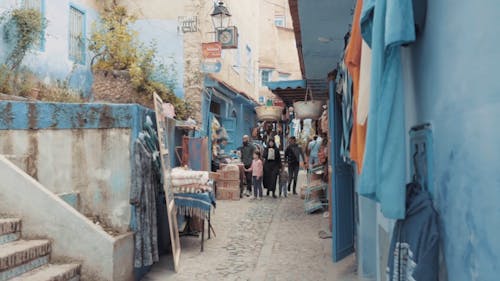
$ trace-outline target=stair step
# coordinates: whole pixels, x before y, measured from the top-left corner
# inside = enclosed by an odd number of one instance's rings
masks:
[[[48,264],[49,262],[49,255],[46,255],[35,259],[23,264],[9,269],[4,271],[0,271],[0,281],[5,281],[33,270]]]
[[[21,231],[21,219],[13,218],[0,218],[0,236],[3,235],[15,233]]]
[[[15,277],[33,269],[44,265],[48,263],[48,261],[51,249],[51,245],[49,240],[20,240],[9,243],[0,245],[0,281]]]
[[[21,219],[13,218],[1,218],[0,216],[0,245],[8,243],[19,240],[21,236]]]
[[[50,264],[19,276],[10,281],[70,281],[79,280],[81,269],[81,264],[60,264],[58,265]]]

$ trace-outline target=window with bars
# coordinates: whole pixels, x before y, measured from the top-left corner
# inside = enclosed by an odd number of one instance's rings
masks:
[[[254,82],[253,64],[252,51],[251,47],[248,44],[246,47],[246,59],[247,57],[246,71],[247,81],[251,83]]]
[[[23,8],[26,9],[36,9],[41,11],[42,1],[43,0],[25,0],[21,3],[23,3]]]
[[[285,16],[283,15],[275,15],[275,26],[281,27],[285,27],[286,22],[285,21]]]
[[[273,70],[267,69],[262,69],[261,72],[261,85],[262,87],[266,87],[268,82],[269,82],[271,77],[272,71]]]
[[[46,0],[25,0],[21,1],[23,9],[33,9],[39,11],[43,20],[44,16],[45,18],[44,12],[45,14],[44,7],[44,1]],[[39,38],[34,44],[35,49],[40,49],[38,50],[43,51],[45,47],[45,38],[44,29],[41,33]]]
[[[239,47],[239,39],[237,39],[238,41],[238,47],[235,51],[234,49],[234,60],[233,69],[238,73],[240,72],[241,62],[241,49]]]
[[[85,62],[85,13],[82,11],[72,6],[70,7],[69,28],[69,55],[70,59],[77,63],[84,64]]]

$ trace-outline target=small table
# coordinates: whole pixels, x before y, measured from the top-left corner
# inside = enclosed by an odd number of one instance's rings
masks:
[[[174,199],[177,210],[177,214],[182,216],[189,217],[196,217],[201,218],[203,222],[201,240],[201,251],[204,252],[205,221],[206,219],[208,222],[208,239],[212,238],[211,237],[211,232],[212,230],[215,236],[215,232],[211,223],[211,209],[216,207],[216,200],[213,192],[207,192],[203,193],[174,193]]]

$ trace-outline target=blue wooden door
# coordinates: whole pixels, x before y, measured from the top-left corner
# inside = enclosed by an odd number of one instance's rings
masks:
[[[332,233],[333,237],[332,244],[332,257],[334,262],[339,261],[354,252],[354,244],[355,240],[354,235],[354,175],[352,166],[344,161],[340,154],[340,148],[343,129],[342,124],[341,102],[336,97],[334,90],[335,86],[332,80],[329,86],[329,92],[330,96],[329,103],[329,129],[331,138],[329,163],[332,167],[331,183],[332,193]]]
[[[225,149],[224,149],[227,154],[230,150],[232,150],[236,149],[237,138],[236,133],[236,118],[221,118],[221,125],[225,128],[229,138],[228,143]]]
[[[207,118],[208,122],[206,130],[207,130],[208,142],[208,149],[210,150],[209,157],[209,163],[211,163],[212,159],[213,152],[212,149],[213,144],[212,142],[212,138],[211,125],[215,117],[213,113],[208,113],[208,117]]]

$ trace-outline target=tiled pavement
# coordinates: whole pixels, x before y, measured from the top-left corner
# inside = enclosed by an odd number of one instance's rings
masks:
[[[253,280],[257,281],[302,280],[320,281],[333,280],[352,281],[357,280],[355,272],[356,267],[354,256],[349,257],[339,263],[333,264],[331,257],[331,239],[319,239],[318,231],[327,229],[328,219],[323,217],[321,213],[310,215],[304,213],[303,201],[297,196],[292,195],[287,198],[275,199],[266,197],[261,201],[253,201],[246,198],[240,201],[218,201],[218,205],[213,218],[213,222],[217,236],[205,242],[205,252],[200,252],[200,242],[198,238],[181,238],[182,250],[179,273],[173,273],[170,257],[162,257],[161,261],[153,267],[143,281],[194,280]]]

